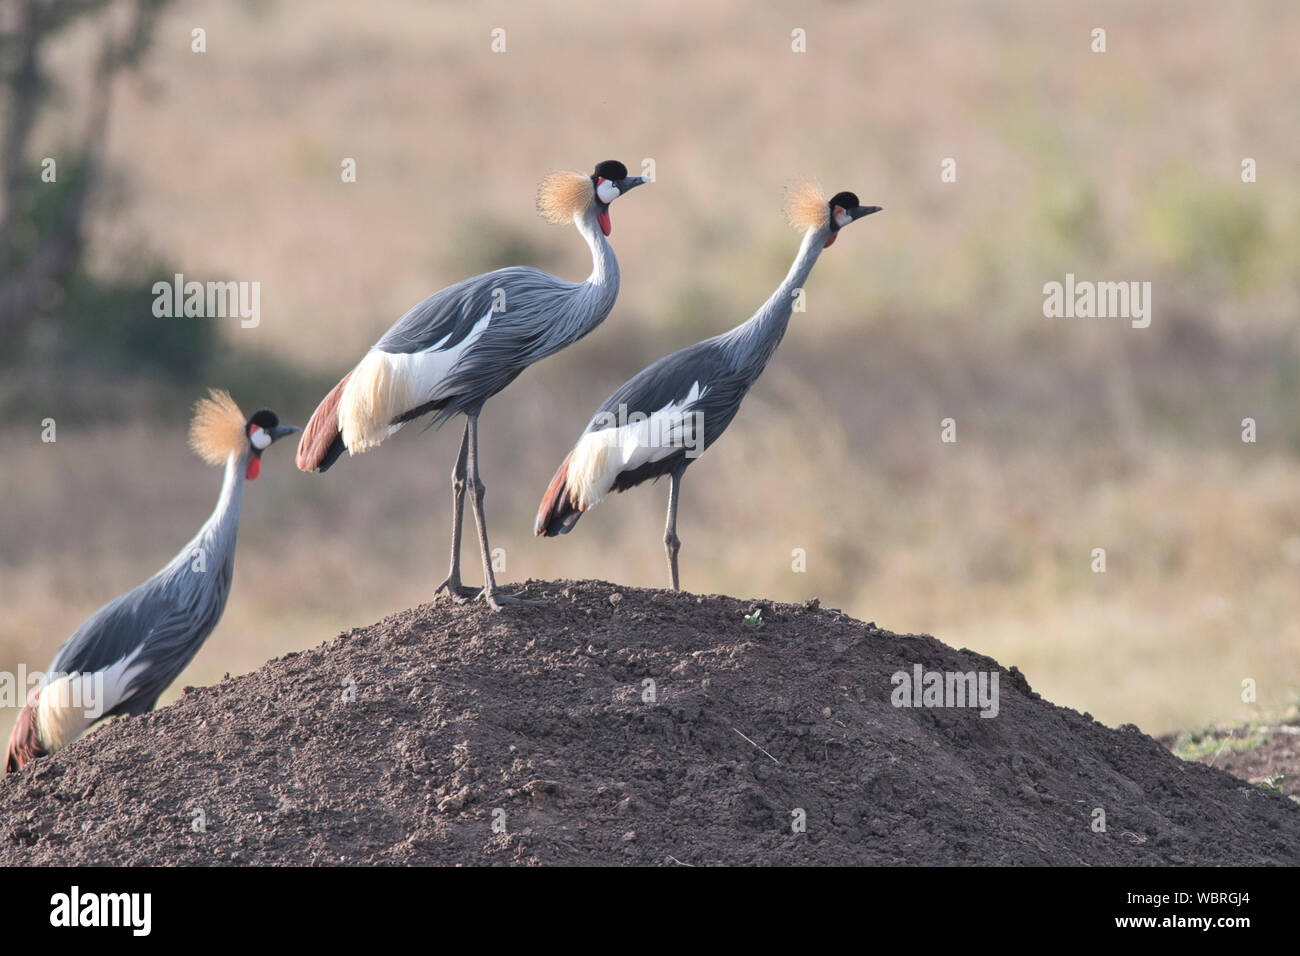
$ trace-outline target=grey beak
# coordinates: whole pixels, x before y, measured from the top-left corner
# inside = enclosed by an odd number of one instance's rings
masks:
[[[858,206],[849,212],[853,220],[857,220],[873,213],[881,211],[883,207],[879,206]]]
[[[619,190],[620,195],[638,186],[646,183],[650,181],[646,177],[634,176],[629,176],[615,183]]]
[[[281,438],[300,432],[301,428],[294,426],[278,425],[269,430],[270,435],[273,443]]]

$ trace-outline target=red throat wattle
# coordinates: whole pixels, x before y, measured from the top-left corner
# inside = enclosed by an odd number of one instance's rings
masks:
[[[603,233],[607,237],[611,235],[611,221],[608,211],[598,212],[598,220]]]
[[[246,480],[251,481],[256,480],[260,473],[260,466],[261,468],[260,458],[256,457],[252,457],[249,461],[246,470]]]
[[[837,238],[838,234],[836,233],[830,236],[824,244],[824,248],[828,248],[834,243]]]

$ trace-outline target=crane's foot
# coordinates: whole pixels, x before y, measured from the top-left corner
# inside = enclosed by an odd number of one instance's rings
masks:
[[[434,599],[441,593],[445,591],[455,604],[464,604],[475,598],[481,589],[463,585],[458,576],[450,576],[435,588]]]
[[[499,588],[491,590],[485,588],[479,591],[479,598],[483,599],[493,611],[500,611],[505,606],[530,606],[537,607],[546,606],[546,601],[527,599],[506,593]]]

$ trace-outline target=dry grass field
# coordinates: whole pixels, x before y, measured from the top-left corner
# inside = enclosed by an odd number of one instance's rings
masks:
[[[581,238],[534,216],[535,182],[549,169],[654,159],[657,182],[618,203],[612,239],[624,270],[621,300],[601,330],[530,372],[486,407],[481,430],[493,545],[506,549],[505,579],[591,577],[662,587],[664,485],[609,499],[565,539],[533,539],[532,516],[550,475],[597,405],[629,375],[661,354],[743,321],[780,280],[799,242],[781,219],[782,188],[806,175],[886,207],[824,253],[784,343],[727,435],[685,477],[680,522],[684,588],[793,602],[812,597],[899,632],[927,631],[1020,668],[1048,699],[1156,733],[1286,710],[1300,688],[1300,324],[1300,113],[1300,8],[1285,2],[920,3],[702,4],[192,2],[172,7],[140,73],[119,83],[109,135],[110,179],[91,220],[92,268],[109,276],[145,258],[192,278],[260,281],[262,321],[139,318],[140,323],[215,321],[238,355],[290,364],[322,392],[411,304],[455,279],[496,266],[527,262],[578,280],[590,266]],[[123,382],[99,416],[58,367],[23,372],[39,403],[1,385],[0,668],[41,668],[81,619],[169,559],[211,510],[221,478],[185,449],[185,402]],[[245,506],[233,596],[221,625],[168,697],[428,599],[445,570],[450,470],[459,434],[455,425],[435,434],[410,427],[380,451],[341,462],[327,477],[299,475],[288,447],[272,449]],[[1044,317],[1042,285],[1065,277],[1153,283],[1153,322]],[[181,390],[232,384],[245,411],[266,404],[301,425],[314,409],[308,391],[250,373]],[[38,141],[47,150],[80,121],[75,95]],[[55,53],[63,75],[74,76],[88,37],[71,34]],[[58,420],[58,442],[38,441],[44,415]],[[192,28],[207,30],[207,53],[189,52]],[[1089,32],[1106,28],[1108,52],[1091,53]],[[358,182],[340,182],[343,158],[357,159]],[[1241,182],[1242,158],[1257,159],[1258,182]],[[1258,704],[1241,703],[1244,678],[1258,681]],[[940,182],[943,158],[957,159],[957,182]],[[1244,417],[1258,421],[1258,442],[1240,441]],[[956,419],[957,442],[940,442],[941,420]],[[492,28],[506,29],[506,53],[490,51]],[[807,53],[791,52],[792,29],[806,29]],[[1093,548],[1106,549],[1107,572],[1092,573]],[[806,572],[792,571],[792,551],[805,550]]]

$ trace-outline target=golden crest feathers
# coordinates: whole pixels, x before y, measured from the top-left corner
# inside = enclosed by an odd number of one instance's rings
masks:
[[[584,210],[594,199],[594,189],[590,177],[579,173],[558,170],[548,175],[539,186],[537,198],[537,210],[542,217],[551,223],[564,224],[572,222],[575,214]]]
[[[829,221],[829,209],[828,200],[821,188],[814,183],[805,182],[788,189],[786,201],[786,216],[792,227],[801,232],[824,225]]]
[[[207,463],[213,465],[224,465],[231,453],[241,454],[247,441],[245,430],[246,418],[226,390],[209,389],[209,396],[196,402],[190,428],[189,441],[191,448]]]

